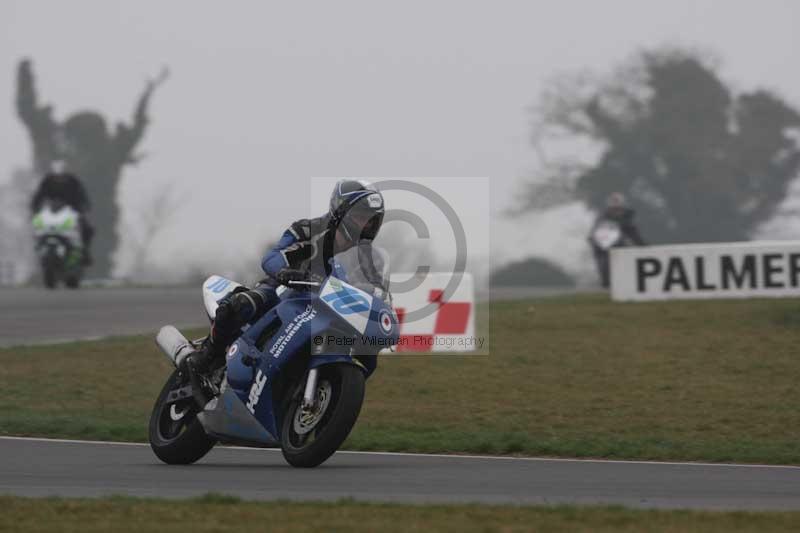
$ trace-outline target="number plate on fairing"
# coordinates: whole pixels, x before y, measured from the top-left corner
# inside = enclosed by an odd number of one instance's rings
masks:
[[[369,323],[370,313],[373,302],[373,296],[334,277],[330,277],[321,290],[320,297],[323,302],[352,326],[360,335],[365,332]]]

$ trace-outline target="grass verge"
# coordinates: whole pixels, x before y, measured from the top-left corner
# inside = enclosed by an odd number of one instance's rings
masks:
[[[482,531],[583,531],[726,532],[749,531],[797,531],[800,526],[800,512],[712,512],[635,510],[618,507],[443,505],[411,505],[358,503],[348,500],[326,503],[266,502],[244,502],[232,497],[210,495],[202,498],[178,501],[150,500],[121,497],[97,499],[33,499],[0,496],[0,531],[19,532],[130,532],[151,531],[172,532],[249,531],[266,529],[277,532],[356,531]]]
[[[368,385],[366,402],[360,419],[346,446],[350,449],[433,452],[449,452],[800,464],[800,387],[796,386],[800,370],[800,302],[789,300],[760,300],[619,304],[599,295],[491,304],[491,354],[486,356],[386,356]],[[59,437],[145,441],[147,420],[153,401],[170,369],[149,335],[51,346],[0,349],[0,433]]]

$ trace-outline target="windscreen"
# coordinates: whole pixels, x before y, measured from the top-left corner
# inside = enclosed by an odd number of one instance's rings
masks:
[[[354,286],[388,302],[391,300],[389,285],[390,270],[389,265],[389,257],[385,250],[371,244],[361,244],[346,251],[336,254],[333,259],[334,264],[333,275]]]

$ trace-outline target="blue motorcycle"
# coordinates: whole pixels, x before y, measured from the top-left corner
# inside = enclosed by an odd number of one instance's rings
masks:
[[[149,424],[149,440],[155,455],[167,464],[190,464],[202,458],[218,443],[270,448],[280,447],[287,462],[295,467],[315,467],[329,458],[347,438],[359,415],[365,392],[365,381],[378,353],[397,344],[399,337],[398,319],[392,307],[386,253],[371,246],[368,261],[357,248],[332,257],[329,276],[321,282],[292,282],[280,295],[280,303],[253,323],[246,325],[240,337],[228,347],[225,364],[206,376],[188,376],[180,370],[183,359],[197,348],[200,341],[189,341],[173,326],[163,327],[155,339],[175,368],[156,401]],[[202,287],[208,318],[213,317],[219,302],[242,285],[220,276],[211,276]]]

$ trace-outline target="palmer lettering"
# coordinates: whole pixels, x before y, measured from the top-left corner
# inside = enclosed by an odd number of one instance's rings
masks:
[[[612,283],[611,296],[616,301],[765,297],[769,298],[800,297],[800,239],[793,241],[773,241],[738,243],[699,243],[668,245],[616,250],[611,254]]]
[[[798,287],[798,279],[800,276],[800,253],[793,253],[789,255],[789,259],[790,281],[791,287]]]
[[[640,293],[646,291],[646,282],[647,278],[658,276],[661,272],[662,268],[659,260],[651,257],[636,258],[637,285],[637,289]]]
[[[671,257],[668,262],[667,269],[663,285],[663,291],[668,292],[672,291],[674,285],[679,285],[682,290],[687,291],[691,290],[691,288],[687,274],[680,257]]]
[[[776,280],[775,276],[783,272],[783,267],[778,262],[783,259],[783,254],[774,253],[762,255],[763,267],[763,284],[765,288],[784,288],[784,283]]]
[[[716,289],[716,286],[706,282],[705,271],[705,264],[703,256],[695,257],[695,271],[696,283],[697,289],[701,291],[712,290]]]
[[[733,257],[726,255],[721,256],[721,268],[722,288],[727,289],[731,288],[731,279],[736,283],[735,288],[740,289],[745,287],[756,288],[756,257],[750,253],[743,256],[741,269],[737,270]]]
[[[655,289],[668,293],[676,293],[696,291],[705,292],[720,290],[754,290],[796,288],[800,287],[800,253],[750,253],[736,256],[728,254],[717,256],[701,256],[641,257],[635,259],[636,273],[636,285],[638,293],[646,293]]]

